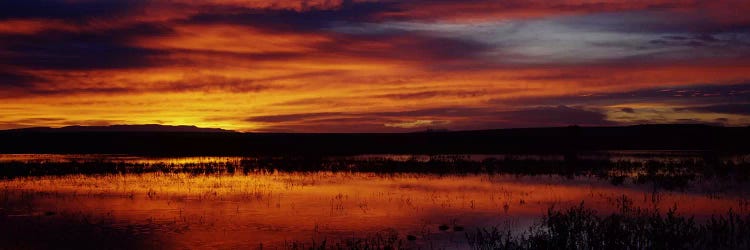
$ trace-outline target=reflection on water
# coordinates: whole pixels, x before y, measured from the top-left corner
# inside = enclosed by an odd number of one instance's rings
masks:
[[[692,215],[701,220],[730,209],[742,214],[750,213],[748,195],[750,187],[742,183],[729,190],[710,192],[698,187],[667,191],[654,189],[654,185],[627,183],[618,186],[592,176],[565,177],[554,175],[464,174],[444,174],[336,172],[284,172],[259,170],[247,173],[194,174],[186,173],[161,173],[47,176],[16,178],[0,180],[0,215],[5,221],[4,230],[23,226],[7,224],[26,218],[43,227],[60,220],[73,220],[103,228],[95,230],[123,230],[136,235],[146,236],[158,246],[173,248],[206,248],[283,247],[294,241],[320,241],[327,239],[364,236],[386,231],[395,232],[401,237],[415,236],[416,240],[407,242],[413,246],[453,248],[467,247],[464,230],[504,225],[520,232],[526,229],[551,206],[573,206],[584,202],[587,206],[605,214],[615,212],[617,200],[626,195],[638,206],[665,210],[676,205],[681,213]],[[231,157],[147,158],[124,156],[53,156],[46,159],[64,161],[102,157],[119,161],[184,163],[205,162],[229,162],[243,160]],[[0,160],[44,160],[39,155],[5,155]],[[697,186],[721,186],[720,181],[702,180]],[[406,161],[412,156],[359,156],[364,157],[389,157]]]
[[[13,161],[30,162],[61,162],[102,160],[119,162],[152,164],[156,163],[175,164],[225,162],[238,162],[244,159],[251,159],[256,157],[206,156],[176,157],[151,157],[110,154],[70,154],[66,155],[58,154],[0,154],[0,162],[9,162]],[[471,161],[480,161],[490,159],[504,159],[509,158],[521,160],[552,161],[564,161],[567,155],[559,154],[481,154],[459,155],[424,155],[402,154],[371,154],[345,157],[329,157],[358,160],[367,160],[376,159],[396,161],[413,161],[426,162],[432,160],[459,159]],[[578,158],[583,159],[644,162],[649,161],[658,161],[662,162],[669,161],[700,160],[706,157],[707,153],[702,151],[684,151],[652,150],[648,151],[638,150],[626,150],[622,151],[595,151],[576,154]],[[750,161],[750,155],[746,154],[723,156],[722,160],[728,160],[737,163]]]
[[[73,154],[69,155],[55,154],[0,154],[0,162],[49,162],[53,163],[68,162],[100,161],[129,163],[138,164],[191,164],[212,163],[223,162],[221,163],[232,162],[238,162],[248,157],[223,157],[215,156],[181,157],[149,157],[125,155],[107,154]]]

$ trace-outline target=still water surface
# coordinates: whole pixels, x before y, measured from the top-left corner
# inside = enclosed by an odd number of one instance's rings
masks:
[[[662,190],[649,183],[637,184],[627,182],[617,185],[592,176],[567,177],[554,175],[462,174],[443,174],[335,172],[296,172],[257,171],[248,173],[195,174],[183,173],[160,173],[50,176],[16,178],[0,180],[2,209],[0,214],[9,218],[35,218],[43,224],[67,218],[77,218],[93,225],[121,230],[146,238],[165,248],[283,248],[293,242],[308,242],[342,238],[365,237],[385,233],[396,233],[399,237],[416,236],[407,244],[425,248],[466,248],[465,231],[496,226],[522,232],[540,218],[551,206],[563,207],[583,204],[603,214],[614,212],[623,196],[630,198],[636,206],[666,210],[677,206],[679,213],[695,216],[699,220],[732,210],[744,214],[750,213],[748,202],[750,186],[740,183],[730,188],[716,188],[723,185],[720,180],[705,180],[692,186],[675,190]],[[195,162],[233,162],[241,159],[230,157],[149,158],[123,156],[4,155],[0,160],[57,161],[83,160],[98,157],[121,161],[186,163]],[[385,156],[397,159],[403,156]]]

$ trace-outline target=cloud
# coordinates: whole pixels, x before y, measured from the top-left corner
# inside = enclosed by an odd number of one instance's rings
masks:
[[[486,129],[520,127],[541,127],[574,125],[595,126],[610,126],[619,124],[608,120],[605,114],[595,111],[563,106],[554,107],[538,107],[523,109],[501,111],[493,108],[459,108],[451,107],[385,112],[373,112],[355,113],[339,112],[305,113],[265,116],[255,116],[244,120],[253,123],[263,123],[262,131],[284,131],[288,129],[308,127],[304,131],[331,131],[350,132],[362,131],[361,128],[375,129],[373,131],[392,131],[396,129],[412,131],[428,128],[453,129],[457,130],[466,129]]]
[[[385,62],[413,62],[426,69],[443,70],[481,69],[488,63],[480,57],[492,48],[479,42],[458,38],[433,36],[428,34],[409,32],[399,32],[388,34],[332,34],[333,41],[321,43],[313,54],[323,56],[343,56],[347,58],[356,58],[360,60],[381,60]]]
[[[357,22],[373,20],[380,13],[393,9],[395,2],[363,1],[344,1],[337,5],[333,4],[326,8],[279,8],[272,5],[264,6],[246,6],[246,8],[210,8],[216,12],[207,11],[193,15],[182,22],[188,24],[225,24],[244,25],[280,32],[304,32],[316,31],[327,28],[338,22]],[[209,1],[206,5],[211,5]]]
[[[746,1],[640,1],[618,0],[569,1],[519,0],[496,1],[474,0],[204,0],[98,1],[90,0],[0,1],[0,99],[1,123],[14,124],[28,117],[52,117],[68,113],[72,122],[116,119],[125,123],[145,123],[156,120],[251,131],[410,131],[429,126],[444,126],[451,129],[476,129],[525,126],[602,125],[676,121],[682,118],[705,122],[727,117],[726,124],[747,124],[750,119],[741,106],[750,98],[747,75],[750,65],[746,60],[750,54],[750,18],[744,14],[750,7]],[[29,123],[58,124],[62,121],[28,120]]]
[[[21,128],[32,127],[58,127],[74,125],[89,126],[98,126],[116,124],[123,121],[111,120],[71,120],[67,118],[59,117],[32,117],[30,118],[25,118],[0,122],[0,130],[5,129]]]
[[[669,87],[654,87],[621,92],[590,93],[586,94],[537,97],[527,97],[504,99],[496,99],[489,102],[494,103],[502,103],[520,105],[548,105],[552,104],[573,105],[609,105],[621,103],[663,103],[704,104],[719,103],[731,101],[742,101],[750,98],[750,83],[743,83],[739,84],[731,84],[727,85],[717,84],[688,85]]]
[[[374,95],[369,97],[375,98],[398,99],[396,100],[425,99],[448,96],[467,97],[475,97],[482,96],[488,94],[487,90],[464,91],[439,91],[423,91],[417,92],[397,93]]]
[[[504,126],[512,125],[512,127],[554,126],[580,125],[591,126],[600,126],[615,125],[616,123],[607,120],[607,116],[599,112],[564,106],[559,106],[555,107],[541,107],[528,109],[509,111],[499,112],[498,115],[501,119],[510,123]]]
[[[336,31],[349,34],[396,34],[408,32],[417,32],[436,37],[451,38],[481,44],[486,48],[481,51],[482,57],[497,64],[506,65],[526,65],[530,64],[553,65],[604,63],[630,64],[647,62],[652,63],[662,63],[681,60],[712,58],[741,58],[750,54],[750,48],[744,45],[750,44],[750,37],[734,30],[717,29],[713,34],[702,30],[685,30],[677,28],[672,28],[652,28],[664,22],[663,13],[626,13],[553,17],[541,19],[523,19],[474,23],[429,22],[416,20],[366,23],[346,23],[331,28]],[[681,25],[688,26],[697,21],[691,20],[668,20]],[[664,39],[664,33],[668,33],[673,37],[692,37],[687,40]]]
[[[727,114],[746,115],[750,115],[750,103],[741,103],[736,104],[721,104],[706,106],[698,106],[692,107],[678,108],[675,110],[681,111],[685,110],[690,111],[705,113],[714,113]]]
[[[665,16],[687,15],[692,16],[699,20],[708,20],[728,25],[746,22],[748,18],[740,13],[744,10],[750,9],[750,5],[743,1],[729,0],[707,1],[683,1],[661,0],[642,1],[612,0],[581,1],[571,0],[548,1],[542,0],[517,0],[499,1],[465,0],[460,1],[450,0],[439,1],[427,0],[418,0],[416,1],[401,1],[396,10],[383,13],[383,15],[392,18],[433,21],[446,20],[461,22],[472,22],[494,20],[523,19],[538,19],[553,16],[572,16],[603,13],[659,13]]]
[[[155,66],[159,63],[153,59],[158,56],[164,56],[169,52],[138,47],[127,44],[128,40],[135,36],[164,34],[171,33],[170,29],[149,25],[136,25],[132,26],[112,29],[89,31],[52,31],[36,34],[6,35],[0,35],[0,46],[7,52],[0,55],[0,60],[16,66],[32,69],[58,69],[62,70],[83,69],[105,69],[143,67]]]
[[[258,78],[253,79],[234,77],[230,77],[218,75],[198,75],[192,76],[188,75],[179,80],[167,81],[162,81],[154,83],[149,86],[143,86],[131,89],[132,92],[159,92],[163,93],[176,92],[198,92],[200,91],[205,93],[212,92],[252,93],[267,91],[273,89],[279,89],[282,87],[272,86],[269,82],[279,79],[284,79],[284,77]],[[286,77],[292,78],[295,76],[287,76]]]
[[[280,115],[260,116],[256,116],[245,119],[245,121],[254,122],[261,122],[270,123],[279,122],[302,121],[312,119],[325,118],[330,117],[334,117],[342,115],[342,113],[332,112],[324,112],[320,113],[310,113],[292,114]]]
[[[462,107],[458,106],[456,107],[445,107],[433,108],[410,110],[400,111],[378,112],[373,112],[369,114],[371,115],[389,117],[467,117],[488,115],[493,113],[493,109],[484,108],[466,107]]]
[[[165,50],[182,50],[201,51],[222,52],[242,54],[300,53],[312,52],[316,44],[325,42],[330,39],[321,35],[269,32],[253,27],[237,25],[219,24],[211,25],[176,25],[171,33],[134,38],[135,45],[145,48]]]
[[[387,127],[404,128],[408,129],[419,128],[431,128],[440,127],[448,125],[451,121],[435,120],[415,120],[413,121],[393,123],[386,123],[383,125]]]
[[[24,88],[32,86],[36,83],[47,81],[45,79],[33,75],[20,72],[4,71],[0,69],[0,88]]]
[[[179,80],[165,81],[159,81],[151,83],[141,83],[141,85],[131,84],[123,86],[78,86],[60,85],[52,84],[49,80],[33,76],[23,75],[19,76],[15,75],[8,75],[9,83],[17,83],[8,87],[16,87],[6,93],[0,94],[0,98],[48,97],[57,97],[73,95],[113,95],[159,93],[175,93],[194,92],[213,93],[222,92],[245,93],[254,93],[272,90],[273,89],[277,90],[283,88],[278,86],[273,86],[268,83],[278,79],[286,79],[282,77],[261,78],[253,79],[237,78],[214,75],[202,75],[186,76]],[[4,82],[0,79],[0,87]],[[0,77],[5,76],[1,72]]]
[[[61,19],[82,22],[97,18],[112,18],[125,16],[139,10],[147,1],[133,0],[118,0],[96,1],[85,0],[79,1],[49,0],[29,0],[27,1],[6,1],[0,2],[0,19],[27,18]]]
[[[729,119],[727,118],[723,118],[724,117],[720,118],[716,118],[715,121],[715,122],[719,123],[724,124],[729,122]]]

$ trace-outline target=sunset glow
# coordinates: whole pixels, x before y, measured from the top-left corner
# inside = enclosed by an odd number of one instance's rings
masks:
[[[652,123],[697,123],[737,126],[750,126],[750,14],[750,1],[738,0],[700,1],[632,1],[618,0],[524,1],[442,0],[438,1],[352,0],[260,0],[150,1],[39,0],[0,2],[0,129],[45,126],[136,124],[194,125],[252,132],[400,132],[440,129],[456,130],[579,125],[606,126]]]

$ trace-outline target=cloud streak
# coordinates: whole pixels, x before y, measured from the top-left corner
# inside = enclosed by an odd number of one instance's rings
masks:
[[[379,131],[418,131],[428,129],[451,129],[455,130],[472,129],[482,129],[528,127],[563,126],[575,125],[600,126],[615,125],[619,123],[607,120],[606,115],[597,111],[564,106],[542,106],[532,108],[513,110],[499,110],[492,108],[472,108],[450,107],[401,111],[357,113],[334,112],[320,113],[300,113],[264,116],[254,116],[244,120],[248,122],[258,122],[268,124],[264,131],[284,131],[292,128],[303,129],[307,125],[312,125],[304,132],[314,132],[329,131],[346,126],[355,132],[364,132],[374,128]]]
[[[748,1],[636,1],[614,0],[575,1],[393,0],[215,0],[95,1],[33,0],[0,2],[0,122],[4,127],[69,125],[78,121],[117,121],[121,123],[185,124],[248,131],[364,132],[409,131],[428,129],[477,129],[507,127],[632,124],[689,121],[735,125],[750,125],[750,115],[746,111],[750,65],[750,19],[744,13],[750,11]],[[65,121],[36,119],[42,117],[65,117]]]

